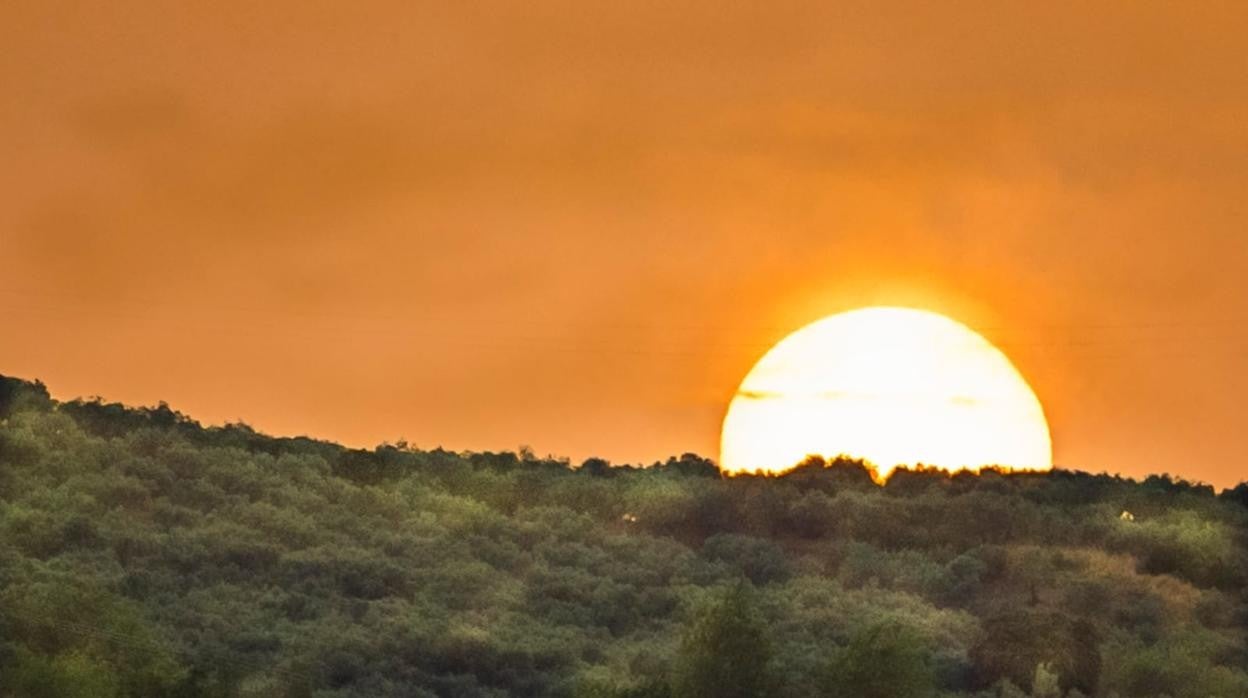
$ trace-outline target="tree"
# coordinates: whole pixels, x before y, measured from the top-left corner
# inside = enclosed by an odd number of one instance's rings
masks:
[[[752,583],[759,586],[786,581],[791,573],[789,563],[782,548],[771,540],[736,534],[720,534],[707,538],[702,548],[702,555],[706,558],[724,563],[739,571]]]
[[[601,458],[592,457],[585,460],[580,466],[579,471],[588,475],[596,477],[609,477],[616,474],[609,461]]]
[[[853,634],[848,644],[834,655],[828,667],[825,682],[826,695],[839,698],[893,698],[899,696],[910,698],[924,698],[934,694],[936,681],[935,672],[930,653],[922,639],[911,629],[899,623],[885,621],[862,627]]]
[[[1242,482],[1235,487],[1224,490],[1220,496],[1224,500],[1235,503],[1241,506],[1248,508],[1248,482]]]
[[[41,382],[30,382],[15,378],[0,375],[0,419],[12,413],[24,409],[47,409],[52,402],[46,386]]]
[[[754,698],[773,694],[770,670],[771,647],[767,637],[766,626],[757,609],[752,588],[743,583],[728,589],[710,603],[698,610],[684,632],[677,660],[673,695],[677,698]]]
[[[1086,693],[1094,693],[1100,680],[1101,662],[1099,648],[1099,632],[1086,620],[1076,620],[1061,613],[1029,608],[1004,610],[985,619],[981,640],[971,651],[971,658],[977,669],[981,685],[986,687],[1006,678],[1016,685],[1027,686],[1034,681],[1037,665],[1045,663],[1047,672],[1056,673],[1064,689],[1076,688]]]
[[[120,695],[122,688],[121,683],[113,668],[104,663],[77,651],[52,657],[32,653],[20,647],[11,665],[7,667],[0,684],[17,695],[33,698],[110,698]]]

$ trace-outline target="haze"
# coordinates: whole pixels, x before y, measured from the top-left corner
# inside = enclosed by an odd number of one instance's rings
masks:
[[[207,422],[241,419],[270,433],[307,433],[362,446],[402,438],[423,447],[484,450],[531,445],[537,452],[644,462],[691,450],[714,457],[725,406],[750,366],[781,336],[820,317],[861,305],[913,305],[944,313],[975,328],[1010,356],[1047,407],[1058,465],[1139,475],[1164,471],[1225,486],[1241,480],[1248,353],[1248,198],[1248,8],[1239,3],[1044,3],[1006,9],[991,3],[671,4],[493,3],[85,3],[16,1],[0,6],[0,163],[0,373],[44,379],[58,398],[95,394],[134,404],[163,400]]]

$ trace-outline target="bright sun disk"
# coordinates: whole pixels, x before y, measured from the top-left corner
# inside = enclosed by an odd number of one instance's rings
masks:
[[[1007,357],[979,334],[946,317],[927,311],[884,307],[863,309],[832,316],[794,332],[776,345],[749,372],[731,402],[723,425],[720,460],[724,472],[782,472],[814,454],[830,459],[841,454],[873,462],[883,478],[898,466],[919,464],[949,470],[997,466],[1007,469],[1048,469],[1052,467],[1050,432],[1039,399]]]

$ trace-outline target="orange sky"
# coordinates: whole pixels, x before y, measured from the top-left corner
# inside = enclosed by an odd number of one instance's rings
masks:
[[[308,433],[364,446],[404,437],[418,446],[482,450],[531,445],[537,452],[644,462],[688,450],[715,455],[720,419],[738,382],[771,343],[817,317],[864,304],[909,304],[947,313],[981,331],[1013,357],[1048,409],[1059,464],[1138,475],[1165,470],[1224,486],[1248,478],[1248,370],[1248,51],[1248,7],[1241,3],[909,3],[263,2],[17,0],[0,4],[0,318],[0,373],[42,378],[59,398],[94,394],[137,404],[163,399],[207,422],[242,419],[267,432]]]

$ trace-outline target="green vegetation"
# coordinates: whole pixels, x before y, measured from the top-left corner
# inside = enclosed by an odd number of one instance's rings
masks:
[[[719,478],[713,464],[689,454],[646,468],[616,467],[594,460],[579,469],[526,452],[459,454],[394,444],[363,452],[309,439],[269,438],[241,425],[205,428],[166,407],[135,409],[95,401],[55,402],[40,385],[0,377],[0,696],[181,696],[532,696],[680,698],[686,696],[998,696],[1241,697],[1247,695],[1248,485],[1221,493],[1164,476],[1134,481],[1074,472],[975,476],[903,471],[879,488],[858,463],[812,461],[786,477]]]

